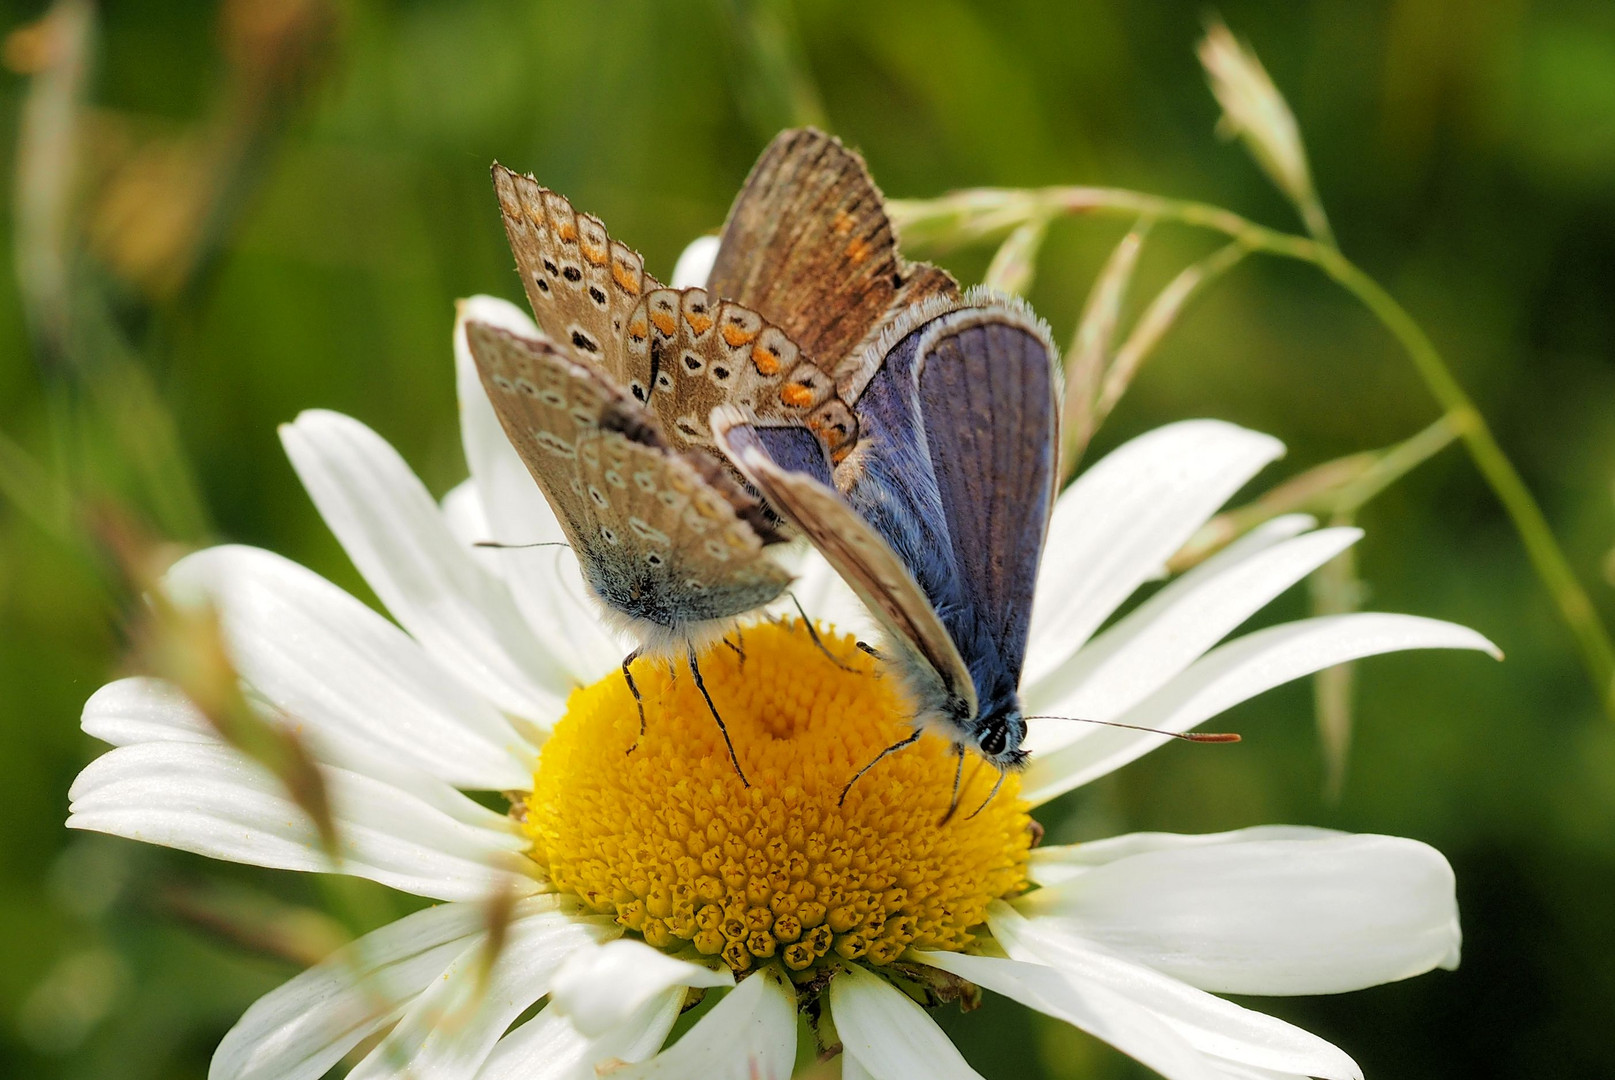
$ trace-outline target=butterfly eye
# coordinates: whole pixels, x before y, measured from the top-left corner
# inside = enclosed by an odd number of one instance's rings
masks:
[[[980,749],[987,756],[995,757],[1003,753],[1007,746],[1007,726],[1003,718],[999,716],[988,718],[986,725],[986,729],[979,742]]]

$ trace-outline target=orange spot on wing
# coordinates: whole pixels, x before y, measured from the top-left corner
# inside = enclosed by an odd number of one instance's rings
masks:
[[[856,221],[845,209],[838,209],[832,220],[831,227],[834,232],[841,235],[845,235],[851,231]]]
[[[813,404],[813,395],[811,389],[800,383],[789,383],[780,390],[780,400],[788,406],[795,408],[804,408]]]
[[[602,245],[593,245],[585,243],[580,245],[580,249],[587,260],[595,265],[605,265],[609,256],[609,249]]]
[[[721,332],[724,339],[730,347],[737,348],[754,340],[758,335],[756,331],[751,331],[733,323],[726,323]]]
[[[648,328],[646,320],[642,318],[632,322],[629,327],[629,334],[636,340],[642,340],[647,336]]]
[[[695,334],[699,335],[704,333],[713,325],[714,321],[710,315],[693,311],[689,311],[684,314],[685,319]]]
[[[752,360],[759,373],[765,376],[772,376],[778,373],[781,365],[779,359],[763,347],[759,346],[752,349]]]
[[[672,315],[662,311],[657,311],[650,314],[650,320],[663,335],[670,336],[676,331],[676,321]]]
[[[557,235],[561,241],[569,243],[574,241],[578,238],[578,233],[574,222],[569,221],[562,221],[557,224],[556,231]]]
[[[626,265],[620,262],[615,262],[612,268],[613,277],[618,286],[630,295],[639,295],[639,281]]]
[[[847,247],[845,251],[846,258],[855,264],[860,263],[868,257],[871,249],[865,241],[860,238],[852,241]]]

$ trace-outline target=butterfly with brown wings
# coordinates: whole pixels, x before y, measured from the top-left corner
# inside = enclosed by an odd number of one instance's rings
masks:
[[[890,228],[859,159],[826,135],[800,131],[783,136],[766,151],[730,215],[709,289],[664,287],[645,271],[642,258],[564,197],[496,164],[492,172],[504,224],[540,334],[534,338],[473,320],[465,328],[470,349],[501,425],[553,508],[593,595],[639,645],[622,661],[623,675],[639,700],[631,669],[636,658],[683,655],[719,726],[738,774],[746,775],[700,674],[697,653],[732,627],[737,617],[778,599],[791,579],[767,549],[787,538],[787,528],[718,452],[709,417],[722,406],[748,418],[781,461],[841,462],[857,443],[857,421],[836,392],[835,362],[855,354],[917,290],[952,289],[951,279],[927,267],[911,268],[897,260]]]

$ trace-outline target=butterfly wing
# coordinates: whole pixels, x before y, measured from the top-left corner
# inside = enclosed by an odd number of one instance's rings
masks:
[[[667,442],[653,414],[597,371],[551,341],[518,336],[487,324],[470,322],[466,334],[482,380],[506,433],[555,510],[592,590],[654,649],[673,647],[694,623],[729,618],[769,603],[785,589],[790,576],[763,551],[765,536],[757,507],[715,462],[685,454]]]
[[[933,295],[957,295],[957,286],[946,272],[925,264],[908,264],[898,253],[895,235],[884,209],[883,200],[860,156],[823,132],[809,128],[784,131],[764,150],[730,212],[706,288],[714,295],[732,299],[774,320],[806,353],[828,366],[842,397],[854,401],[874,371],[863,359],[863,346],[873,341],[892,314]]]
[[[623,346],[626,321],[645,293],[660,286],[644,269],[642,257],[610,236],[600,220],[575,210],[565,197],[538,184],[532,177],[519,175],[495,163],[491,171],[506,231],[528,299],[540,328],[553,341],[569,343],[581,358],[596,364],[615,381],[622,384],[626,363]]]
[[[915,331],[915,380],[929,458],[950,543],[961,602],[949,622],[952,633],[976,676],[981,699],[1015,695],[1024,658],[1033,591],[1054,496],[1058,418],[1056,352],[1045,327],[1024,305],[978,294],[967,307],[933,319]]]
[[[768,442],[769,432],[753,423],[737,409],[717,409],[711,420],[720,447],[770,504],[802,531],[853,589],[893,636],[893,642],[906,652],[911,676],[922,696],[921,713],[966,708],[968,716],[975,712],[975,696],[968,669],[928,596],[891,545],[830,486],[829,462],[794,454]]]
[[[675,445],[717,451],[708,418],[718,406],[736,406],[765,426],[799,427],[812,432],[835,462],[841,460],[856,442],[857,424],[851,410],[836,395],[830,374],[805,355],[781,329],[737,302],[714,299],[706,290],[658,288],[647,294],[628,319],[626,381],[635,399],[650,403]]]

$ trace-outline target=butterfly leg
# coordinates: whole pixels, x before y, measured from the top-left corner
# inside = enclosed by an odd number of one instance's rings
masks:
[[[688,664],[695,684],[705,700],[724,739],[733,767],[745,786],[749,789],[750,785],[740,765],[736,751],[726,727],[706,687],[698,665],[694,647],[691,646],[688,653]]]
[[[981,813],[991,802],[1001,788],[1007,774],[1005,770],[1000,770],[997,780],[986,798],[983,802],[966,820],[970,820]]]
[[[739,666],[743,668],[746,658],[746,653],[744,649],[744,644],[742,632],[737,627],[735,631],[736,642],[729,641],[727,637],[721,639],[723,644],[733,651],[739,657]]]
[[[631,673],[631,665],[641,655],[642,649],[637,647],[625,657],[621,664],[621,669],[628,687],[634,699],[638,710],[639,728],[639,735],[627,752],[632,753],[645,733],[646,721],[642,697],[641,693]]]
[[[807,615],[800,602],[793,593],[787,592],[802,619],[803,624],[813,643],[831,662],[844,671],[855,672],[856,669],[849,666],[833,654],[823,643],[812,621]]]
[[[871,657],[878,662],[884,663],[886,659],[884,655],[878,650],[864,641],[860,640],[856,642],[856,647],[862,652]],[[878,679],[884,677],[884,671],[877,670],[873,676]]]
[[[856,782],[866,773],[887,756],[911,745],[919,739],[923,733],[923,729],[916,728],[912,734],[885,748],[855,774],[844,787],[838,799],[838,806],[843,805],[846,797]]]
[[[939,823],[939,827],[948,823],[958,809],[963,766],[965,755],[965,749],[962,744],[956,743],[953,748],[957,756],[956,767],[949,807],[946,813]]]

